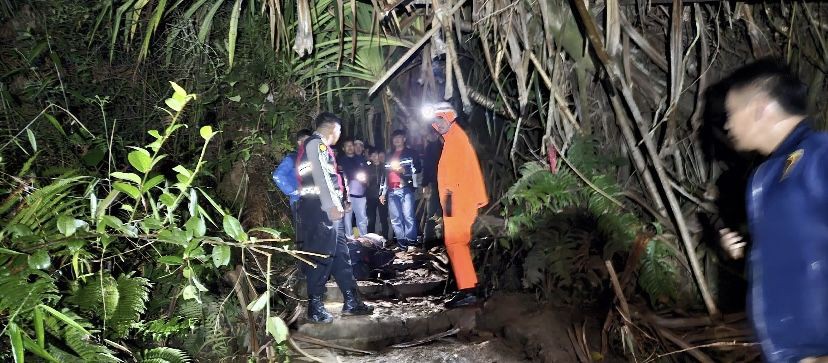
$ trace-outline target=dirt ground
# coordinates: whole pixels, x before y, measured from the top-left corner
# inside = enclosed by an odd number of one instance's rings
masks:
[[[386,351],[372,356],[352,356],[340,357],[339,361],[345,363],[388,363],[392,362],[407,363],[493,363],[530,362],[524,355],[510,347],[500,339],[496,339],[475,343],[470,343],[452,339],[444,339],[427,345]]]

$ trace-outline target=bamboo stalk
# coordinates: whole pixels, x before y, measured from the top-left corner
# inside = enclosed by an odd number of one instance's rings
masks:
[[[441,29],[438,27],[432,27],[432,29],[425,33],[421,39],[416,43],[404,54],[398,60],[385,74],[372,85],[368,92],[368,96],[372,96],[377,90],[395,74],[404,63],[408,61],[410,57],[419,50],[435,33]],[[459,0],[459,2],[452,7],[445,16],[450,16],[462,7],[466,0]]]
[[[628,84],[620,77],[616,66],[609,57],[604,49],[594,20],[582,0],[576,0],[574,2],[587,31],[588,37],[592,46],[605,68],[612,84],[615,89],[620,89],[625,101],[631,112],[644,142],[657,176],[662,185],[669,206],[675,220],[675,224],[683,242],[688,260],[709,314],[714,316],[719,314],[718,310],[703,275],[684,216],[674,192],[661,160],[658,156],[657,149],[643,122],[643,118]],[[622,116],[619,120],[626,120]]]

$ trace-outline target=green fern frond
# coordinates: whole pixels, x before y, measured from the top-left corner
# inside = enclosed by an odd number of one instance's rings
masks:
[[[30,274],[23,273],[11,275],[0,276],[0,315],[22,314],[29,311],[39,304],[49,302],[53,302],[58,299],[56,286],[52,277],[40,271],[32,271],[30,275],[37,276],[30,283],[29,278]]]
[[[117,286],[119,297],[118,304],[109,321],[118,336],[124,336],[133,323],[137,321],[146,308],[146,301],[148,300],[150,283],[146,278],[121,276],[117,280]]]
[[[56,360],[62,363],[86,363],[83,359],[73,354],[67,352],[53,345],[49,345],[48,351]]]
[[[78,306],[81,311],[92,312],[108,318],[112,316],[116,310],[120,299],[120,294],[118,288],[118,283],[110,274],[104,274],[103,279],[98,274],[82,287],[74,291],[67,301]]]
[[[166,347],[158,347],[146,351],[142,354],[141,363],[187,363],[191,361],[190,357],[183,351],[178,349]]]
[[[56,226],[53,222],[58,216],[69,211],[84,207],[86,203],[85,199],[74,197],[73,189],[80,189],[89,178],[81,176],[58,178],[55,182],[37,189],[22,200],[16,208],[16,212],[13,216],[4,218],[8,222],[3,225],[2,235],[6,235],[8,226],[19,224],[27,226],[36,232],[47,233],[56,231]]]
[[[671,299],[675,298],[676,294],[675,281],[679,281],[678,271],[676,267],[675,256],[673,256],[670,249],[666,246],[664,242],[658,239],[652,239],[647,246],[643,255],[640,270],[639,282],[641,286],[650,297],[652,301],[662,301],[667,298]]]
[[[178,304],[177,309],[177,315],[190,319],[202,320],[204,315],[203,316],[202,304],[201,304],[194,300],[187,300]]]
[[[113,352],[104,346],[95,343],[89,340],[87,336],[75,329],[70,327],[66,327],[64,337],[66,345],[68,346],[85,362],[116,363],[122,361],[113,355]]]

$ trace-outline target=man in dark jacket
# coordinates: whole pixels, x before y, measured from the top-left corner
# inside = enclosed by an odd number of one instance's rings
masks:
[[[423,227],[423,237],[424,243],[430,246],[423,246],[428,249],[437,239],[435,231],[436,223],[435,218],[442,215],[438,190],[439,188],[437,181],[438,164],[442,153],[443,144],[438,133],[433,129],[429,129],[426,139],[427,142],[424,149],[422,164],[423,169],[422,176],[423,197],[426,203],[425,212],[425,224]]]
[[[331,146],[338,141],[341,131],[341,120],[331,113],[322,113],[316,119],[317,128],[315,133],[307,139],[297,155],[297,172],[299,180],[300,196],[298,210],[300,237],[304,242],[304,251],[323,255],[327,257],[309,257],[317,266],[306,266],[308,300],[307,319],[314,323],[331,323],[333,318],[326,310],[323,303],[323,295],[326,290],[325,285],[330,276],[334,277],[344,297],[342,315],[364,315],[372,313],[373,308],[360,301],[357,295],[357,286],[354,278],[342,220],[346,210],[346,202],[345,189],[341,178],[337,172],[337,166]]]
[[[392,141],[393,149],[387,153],[388,162],[386,164],[387,175],[386,179],[387,187],[384,194],[379,198],[382,203],[388,202],[390,219],[399,248],[404,249],[416,246],[418,236],[417,223],[415,217],[415,191],[418,186],[418,179],[421,168],[419,156],[416,152],[406,146],[406,133],[402,130],[395,130],[392,134]]]
[[[384,192],[386,184],[385,162],[384,151],[378,148],[369,148],[368,175],[368,182],[366,192],[366,198],[368,221],[368,229],[369,233],[377,233],[377,218],[379,218],[382,235],[390,239],[388,217],[388,209],[387,205],[380,203],[380,197]]]
[[[828,360],[828,134],[815,131],[807,114],[807,86],[790,73],[784,65],[767,59],[740,69],[731,76],[726,100],[727,120],[725,126],[736,149],[742,151],[756,151],[768,157],[753,173],[748,184],[747,195],[749,231],[753,242],[750,253],[749,303],[752,322],[767,362],[799,362]],[[725,229],[721,230],[723,248],[734,258],[742,258],[746,244],[736,232]]]
[[[352,221],[354,218],[360,235],[363,236],[368,233],[368,218],[366,212],[366,196],[365,196],[367,184],[367,160],[360,154],[356,153],[355,142],[351,139],[346,139],[343,143],[342,151],[337,160],[347,181],[347,190],[352,212],[346,213],[344,220],[346,237],[354,238]]]

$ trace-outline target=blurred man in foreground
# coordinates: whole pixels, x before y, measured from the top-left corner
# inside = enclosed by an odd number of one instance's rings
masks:
[[[750,253],[749,307],[753,325],[767,362],[828,362],[828,134],[815,131],[807,111],[807,86],[789,72],[784,65],[768,60],[763,60],[737,70],[729,79],[726,99],[727,121],[725,125],[735,149],[748,152],[758,152],[768,157],[751,175],[746,195],[750,236],[753,242]],[[746,242],[736,233],[724,228],[720,232],[723,246],[732,258],[743,258]]]

